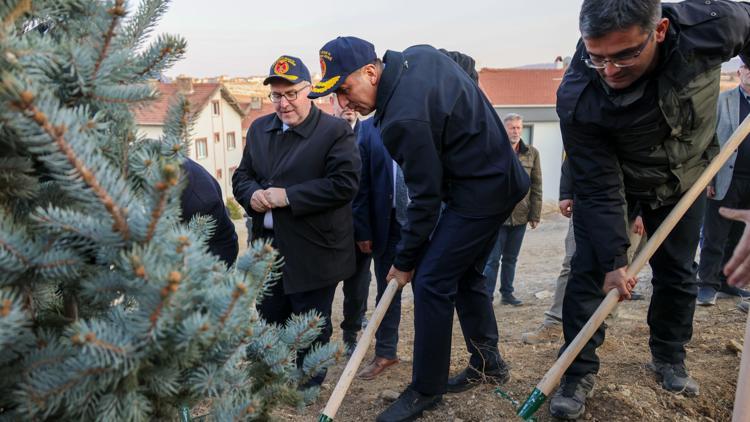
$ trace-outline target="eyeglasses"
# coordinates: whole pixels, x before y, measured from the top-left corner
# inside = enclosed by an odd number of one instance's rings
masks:
[[[606,68],[607,64],[610,63],[617,68],[624,68],[632,66],[636,64],[638,58],[646,48],[654,33],[653,30],[647,38],[637,49],[634,53],[611,59],[607,59],[595,57],[583,58],[582,59],[588,67],[596,69],[602,69]]]
[[[298,97],[298,93],[302,91],[310,86],[309,84],[303,86],[297,90],[290,91],[285,93],[271,92],[268,96],[271,102],[275,103],[279,103],[281,101],[282,97],[286,98],[289,102],[296,100]]]

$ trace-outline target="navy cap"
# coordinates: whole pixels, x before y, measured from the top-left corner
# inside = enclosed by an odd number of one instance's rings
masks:
[[[292,56],[284,55],[276,60],[269,70],[269,76],[263,81],[263,85],[267,85],[276,79],[289,81],[294,84],[304,81],[311,82],[310,72],[304,64],[301,59]]]
[[[351,37],[339,37],[325,44],[320,51],[320,61],[322,77],[321,81],[314,85],[308,95],[308,97],[313,99],[327,95],[336,91],[341,83],[353,72],[374,61],[377,57],[375,52],[374,45],[362,39],[349,36]]]

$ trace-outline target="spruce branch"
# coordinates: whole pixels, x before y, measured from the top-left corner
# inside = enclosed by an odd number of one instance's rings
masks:
[[[21,253],[9,243],[0,238],[0,247],[11,254],[23,264],[28,266],[31,261],[31,258],[27,257]]]
[[[168,164],[163,167],[163,180],[158,182],[155,187],[158,194],[157,206],[152,211],[151,216],[151,220],[149,224],[145,242],[150,242],[152,239],[156,230],[157,225],[166,207],[169,196],[168,190],[178,184],[179,180],[179,172],[175,166],[171,164]]]
[[[112,370],[111,368],[89,368],[77,371],[73,377],[63,384],[45,391],[35,390],[31,390],[29,398],[40,408],[44,410],[50,397],[58,396],[78,385],[92,376],[97,376]]]
[[[67,129],[64,124],[54,126],[50,123],[46,115],[33,104],[35,97],[30,91],[22,91],[19,96],[20,100],[13,105],[18,108],[25,111],[27,116],[39,126],[53,141],[59,150],[64,154],[68,161],[76,170],[80,175],[85,183],[91,188],[113,218],[115,223],[113,228],[121,234],[125,240],[128,240],[130,235],[126,218],[122,209],[117,206],[111,196],[102,186],[96,178],[91,170],[82,163],[65,137]]]
[[[149,335],[155,328],[164,307],[166,306],[169,299],[179,288],[182,278],[182,274],[178,271],[173,271],[169,273],[168,280],[168,285],[163,288],[160,292],[161,300],[149,317],[151,324],[149,331]]]
[[[100,51],[98,58],[95,63],[91,80],[96,80],[97,75],[102,63],[106,57],[117,26],[120,20],[125,16],[126,12],[124,5],[124,0],[115,0],[115,5],[107,11],[112,16],[110,24],[104,39],[104,42]]]
[[[124,45],[134,49],[139,49],[143,42],[151,33],[156,26],[158,22],[168,9],[169,1],[165,0],[142,0],[140,6],[128,21],[124,28],[121,35]]]
[[[2,22],[3,26],[11,25],[21,16],[31,10],[31,0],[19,0],[13,8],[3,17]]]
[[[224,326],[228,318],[232,313],[237,302],[242,295],[246,294],[248,290],[246,284],[239,282],[235,287],[232,293],[232,299],[225,312],[219,319],[220,323],[220,328]]]
[[[138,61],[138,65],[141,69],[135,74],[141,78],[156,78],[166,68],[183,57],[186,50],[186,42],[183,38],[167,35],[160,35],[157,39],[141,56]]]

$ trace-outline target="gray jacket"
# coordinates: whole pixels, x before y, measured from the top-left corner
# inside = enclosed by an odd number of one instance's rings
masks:
[[[740,87],[721,93],[718,100],[718,120],[716,132],[719,144],[723,147],[739,125],[739,115]],[[715,177],[713,182],[716,192],[714,200],[722,200],[725,196],[729,188],[732,178],[734,166],[737,155],[736,149]]]

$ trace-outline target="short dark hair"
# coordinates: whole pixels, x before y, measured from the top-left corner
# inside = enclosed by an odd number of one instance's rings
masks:
[[[662,15],[660,0],[584,0],[579,17],[579,28],[583,38],[599,38],[615,31],[625,30],[634,26],[638,26],[645,32],[655,29]]]

